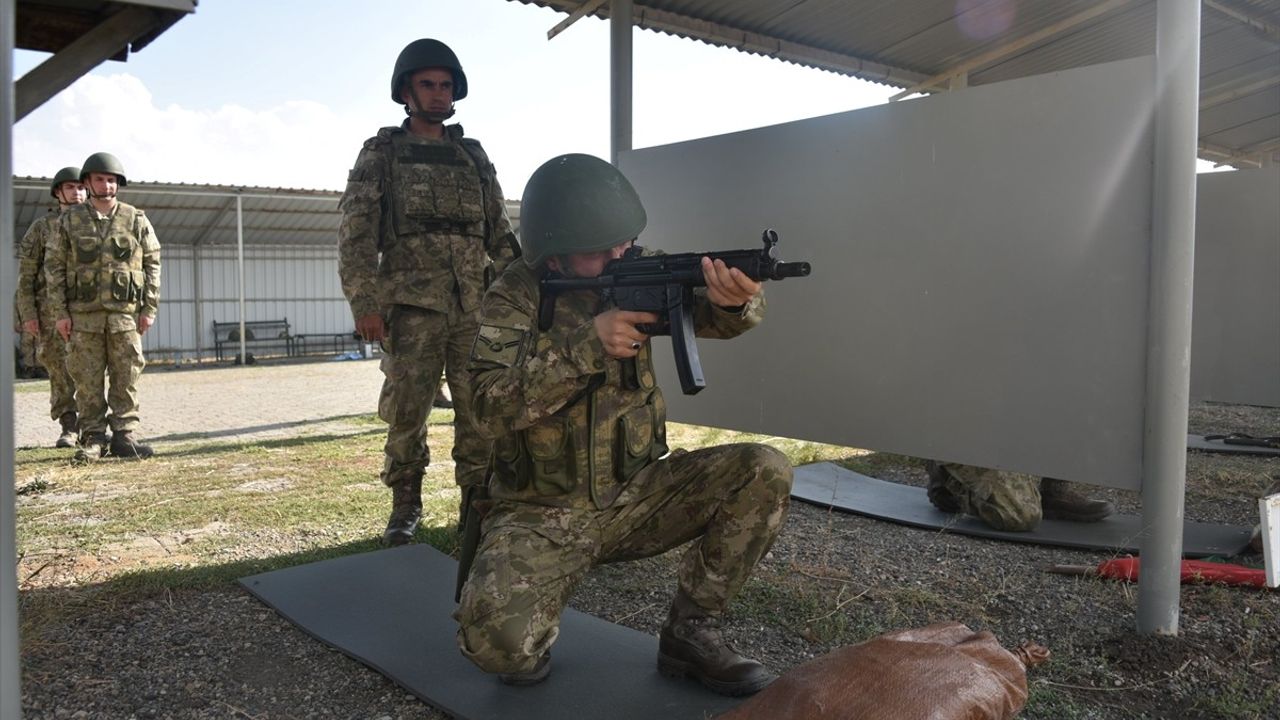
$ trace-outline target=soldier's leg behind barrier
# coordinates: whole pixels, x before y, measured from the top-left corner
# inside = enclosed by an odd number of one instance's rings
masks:
[[[947,477],[947,489],[959,499],[964,512],[976,516],[986,524],[996,530],[1019,532],[1034,530],[1042,519],[1039,479],[1028,475],[964,465],[946,464]]]

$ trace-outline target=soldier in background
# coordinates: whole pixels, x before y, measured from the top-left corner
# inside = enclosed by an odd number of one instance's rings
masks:
[[[488,281],[519,253],[494,167],[477,141],[463,136],[462,126],[444,124],[454,113],[454,103],[468,95],[467,78],[451,48],[434,39],[421,39],[407,45],[397,58],[391,80],[391,97],[409,116],[400,126],[382,128],[360,151],[340,203],[343,216],[339,231],[339,274],[360,335],[368,342],[382,341],[384,352],[381,365],[385,378],[379,401],[379,416],[389,424],[382,481],[392,489],[392,511],[383,537],[389,545],[409,543],[421,519],[421,483],[430,456],[426,441],[426,422],[444,371],[455,408],[453,459],[464,511],[469,505],[467,495],[482,484],[491,445],[476,433],[472,419],[472,394],[465,364],[476,332],[480,299]]]
[[[84,203],[86,196],[78,167],[64,167],[56,173],[51,184],[51,194],[60,207],[34,220],[19,244],[19,267],[15,304],[22,331],[37,342],[37,359],[47,372],[50,382],[51,417],[60,423],[61,431],[54,447],[69,448],[75,445],[78,427],[74,385],[66,366],[66,342],[56,329],[56,315],[46,296],[45,259],[47,244],[56,233],[59,215],[69,207]]]
[[[133,433],[139,424],[136,384],[145,366],[141,337],[156,321],[160,288],[160,246],[150,223],[142,211],[117,199],[118,189],[128,184],[123,166],[114,155],[102,152],[91,155],[82,166],[79,178],[87,187],[90,202],[70,208],[59,218],[58,229],[46,249],[46,282],[58,332],[69,342],[66,366],[75,381],[79,426],[80,459],[109,454],[130,459],[151,457],[151,447],[138,443]],[[110,387],[104,389],[104,374],[109,377]],[[106,433],[109,424],[112,433],[109,439]]]
[[[786,516],[793,474],[788,458],[768,445],[745,443],[669,453],[666,443],[665,403],[656,382],[650,343],[636,325],[659,321],[653,313],[622,311],[593,289],[558,294],[550,329],[538,329],[539,279],[550,271],[571,277],[596,277],[610,260],[621,256],[647,224],[644,208],[629,181],[607,162],[587,155],[565,155],[544,163],[532,176],[522,198],[523,262],[512,264],[485,295],[480,328],[471,357],[477,419],[482,433],[495,439],[494,468],[489,484],[479,543],[456,610],[460,651],[479,667],[511,685],[534,685],[547,677],[562,610],[578,583],[598,564],[651,557],[688,542],[678,573],[678,588],[659,637],[657,667],[664,675],[694,679],[722,695],[747,695],[763,688],[775,677],[758,661],[742,656],[725,641],[720,631],[722,614],[776,538]],[[706,288],[695,291],[694,324],[698,337],[733,338],[760,323],[765,309],[761,284],[708,258],[702,259]]]
[[[1035,530],[1042,518],[1079,522],[1099,522],[1115,511],[1111,502],[1087,498],[1075,491],[1067,481],[1048,478],[1038,478],[1024,474],[953,463],[941,463],[930,460],[925,463],[928,476],[927,495],[933,505],[943,512],[973,514],[992,529],[1018,532]]]

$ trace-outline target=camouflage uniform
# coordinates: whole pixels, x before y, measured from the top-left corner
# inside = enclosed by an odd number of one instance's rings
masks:
[[[75,381],[81,438],[105,432],[109,422],[112,432],[132,432],[139,424],[136,383],[145,365],[137,322],[139,314],[156,318],[160,288],[160,246],[150,223],[141,210],[118,200],[109,216],[101,214],[89,203],[70,208],[61,215],[57,230],[46,248],[46,279],[50,304],[56,319],[71,318],[72,328],[66,367]],[[109,378],[110,390],[104,390],[104,371]]]
[[[75,387],[66,366],[67,344],[56,330],[55,324],[57,319],[53,306],[47,301],[44,269],[46,249],[50,239],[56,234],[59,211],[50,210],[48,214],[34,221],[22,239],[19,248],[19,262],[18,285],[15,298],[15,307],[21,323],[37,320],[40,326],[37,347],[37,359],[48,373],[50,384],[51,418],[58,421],[64,414],[76,412]]]
[[[948,501],[941,499],[934,487],[930,487],[930,497],[940,508],[976,516],[989,526],[997,530],[1012,531],[1030,531],[1038,526],[1042,518],[1041,478],[1024,474],[953,463],[937,463],[930,461],[927,468],[934,486],[940,485],[944,492],[943,496],[957,503],[959,507],[943,507]]]
[[[651,346],[646,342],[635,359],[619,360],[606,356],[592,318],[608,308],[593,290],[559,294],[552,329],[542,333],[535,328],[538,273],[521,263],[511,267],[487,294],[470,366],[476,383],[476,414],[482,434],[496,439],[494,469],[488,488],[494,502],[483,522],[481,542],[455,614],[460,651],[484,670],[497,673],[530,673],[557,638],[560,614],[575,586],[594,565],[653,556],[692,540],[679,570],[680,591],[710,613],[721,613],[772,543],[784,521],[793,473],[785,456],[763,444],[740,444],[666,455],[665,405],[653,371]],[[757,324],[763,315],[763,296],[758,296],[737,313],[714,307],[699,289],[694,321],[699,337],[730,338]]]
[[[383,313],[388,333],[381,365],[385,378],[379,402],[379,416],[389,424],[382,480],[389,486],[420,476],[429,462],[425,425],[444,371],[453,398],[455,413],[453,454],[456,482],[463,487],[482,483],[491,445],[472,430],[472,394],[465,364],[477,329],[477,315],[486,282],[515,258],[515,241],[494,168],[477,141],[464,139],[461,125],[447,126],[444,140],[419,137],[407,131],[408,121],[400,127],[382,128],[360,151],[339,206],[344,216],[339,231],[339,274],[355,318]]]

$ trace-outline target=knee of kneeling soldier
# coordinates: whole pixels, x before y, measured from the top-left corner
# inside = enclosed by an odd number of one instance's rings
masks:
[[[786,495],[790,494],[793,479],[793,469],[789,460],[783,453],[768,445],[754,443],[744,445],[744,462],[750,467],[756,468],[761,482],[770,489],[780,494]]]
[[[482,670],[489,673],[518,673],[531,671],[537,663],[538,655],[533,653],[525,626],[513,618],[501,623],[487,623],[460,627],[458,631],[458,642],[461,653]]]

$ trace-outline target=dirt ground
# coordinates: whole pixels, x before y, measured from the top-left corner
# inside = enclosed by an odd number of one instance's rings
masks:
[[[1213,586],[1184,587],[1178,637],[1143,637],[1135,634],[1136,585],[1044,573],[1045,564],[1096,564],[1109,554],[986,540],[910,528],[794,502],[780,538],[731,609],[726,632],[737,646],[779,672],[840,647],[892,630],[953,619],[991,632],[1008,647],[1029,639],[1048,646],[1054,658],[1029,674],[1031,699],[1020,718],[1280,718],[1280,592]],[[208,537],[226,538],[224,569],[253,558],[284,557],[307,563],[326,538],[260,530],[236,534],[215,518],[183,532],[146,533],[92,552],[20,561],[24,718],[444,718],[375,672],[315,641],[229,582],[202,589],[131,590],[139,580],[125,571],[147,572],[160,567],[182,580],[206,571],[207,562],[186,550]],[[656,558],[596,569],[571,599],[573,608],[656,635],[673,591],[678,550]],[[1185,517],[1192,520],[1248,525],[1256,522],[1256,499],[1280,474],[1280,459],[1189,453]],[[19,452],[19,512],[62,512],[77,500],[74,493],[59,494],[59,479],[35,449]],[[1280,435],[1280,409],[1199,404],[1191,412],[1190,431]],[[883,479],[923,485],[922,464],[909,458],[852,452],[840,462]],[[294,493],[297,476],[254,478],[245,493]],[[328,418],[325,437],[377,433],[378,427]],[[1136,493],[1090,488],[1128,514],[1141,511]],[[373,549],[368,538],[330,541],[340,553]],[[68,527],[90,532],[95,519],[84,516]],[[1261,556],[1242,556],[1230,560],[1260,567]],[[272,427],[273,442],[280,442],[289,429]],[[374,523],[355,517],[357,529]],[[377,473],[373,461],[359,471]]]

